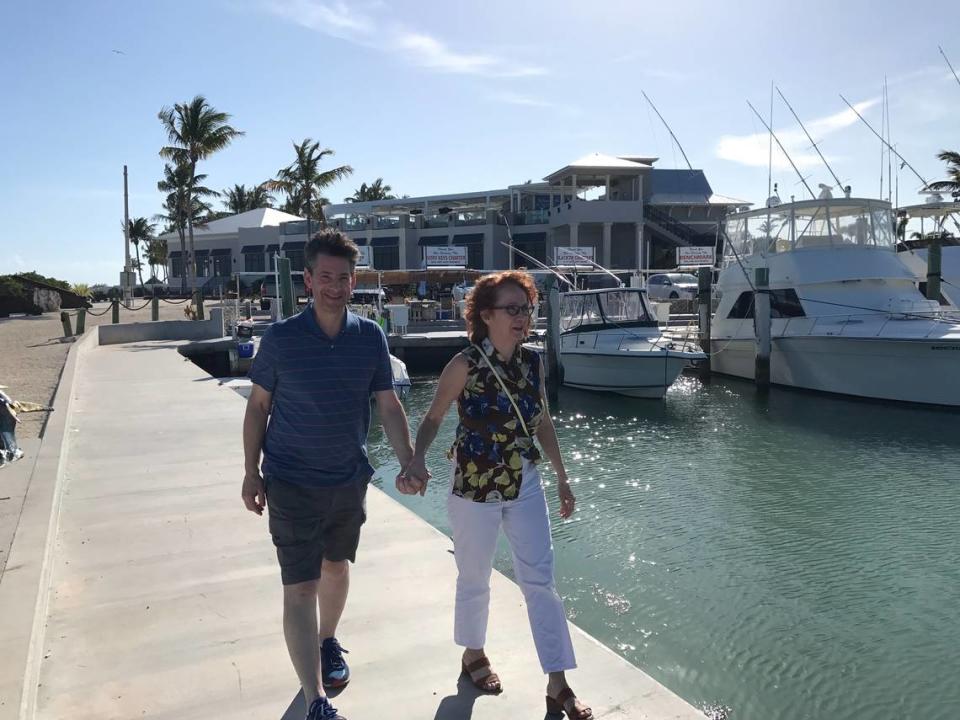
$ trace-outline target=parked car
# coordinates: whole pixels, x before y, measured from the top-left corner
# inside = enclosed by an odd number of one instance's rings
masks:
[[[664,273],[650,276],[647,282],[648,297],[661,300],[682,299],[695,299],[698,288],[698,278],[692,274],[680,273]]]

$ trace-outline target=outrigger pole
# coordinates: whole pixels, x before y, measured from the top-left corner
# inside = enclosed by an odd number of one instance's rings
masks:
[[[794,163],[791,157],[778,138],[772,129],[748,99],[747,104],[770,134],[776,142],[778,146],[787,158],[793,169],[813,199],[817,197],[810,187],[806,180]]]
[[[844,192],[844,187],[842,182],[833,170],[820,150],[818,144],[813,139],[796,113],[780,89],[776,87],[777,92],[793,116],[800,126],[820,158],[836,182],[837,187],[840,192]]]
[[[841,93],[840,97],[847,105],[878,139],[895,155],[901,160],[903,164],[911,170],[925,186],[926,188],[930,183],[924,178],[919,173],[896,149],[879,134],[875,130],[846,98]]]

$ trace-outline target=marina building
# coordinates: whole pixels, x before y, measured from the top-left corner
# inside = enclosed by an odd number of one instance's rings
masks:
[[[487,271],[532,264],[505,246],[511,236],[516,248],[546,264],[562,264],[563,248],[574,248],[606,267],[619,270],[675,267],[675,247],[689,245],[714,246],[718,225],[727,213],[750,203],[714,193],[702,170],[656,169],[656,156],[616,156],[594,153],[574,161],[545,176],[541,182],[527,182],[493,190],[327,205],[325,211],[329,225],[345,232],[363,249],[366,262],[376,270],[419,269],[430,264],[451,264],[443,258],[456,258],[468,268]],[[188,279],[189,288],[210,287],[238,272],[270,272],[270,258],[276,251],[290,258],[293,270],[302,270],[307,221],[272,209],[259,209],[213,222],[195,232],[198,277]],[[170,286],[177,287],[185,266],[179,250],[179,238],[174,234],[165,236],[170,244]]]

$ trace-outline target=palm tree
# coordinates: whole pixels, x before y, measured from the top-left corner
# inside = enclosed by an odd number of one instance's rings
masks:
[[[145,250],[147,261],[151,268],[151,274],[156,277],[158,268],[163,268],[163,282],[167,281],[168,244],[165,238],[153,237],[147,244]]]
[[[191,173],[188,165],[179,163],[173,166],[165,163],[164,178],[157,183],[158,190],[167,194],[163,207],[166,212],[154,216],[155,220],[166,222],[171,231],[176,230],[180,240],[181,257],[186,261],[188,257],[186,250],[186,236],[188,225],[195,227],[201,226],[203,217],[209,212],[210,207],[202,198],[218,196],[218,193],[202,185],[206,174],[193,174],[192,201],[193,213],[188,214],[188,190],[191,179]],[[181,290],[185,295],[187,278],[186,269],[181,274]]]
[[[383,179],[379,177],[369,186],[365,183],[362,183],[360,188],[354,191],[353,196],[345,198],[345,202],[358,202],[378,200],[395,199],[395,195],[391,194],[392,189],[391,186],[383,184]]]
[[[930,183],[926,189],[937,191],[946,191],[953,194],[960,193],[960,152],[943,150],[939,153],[937,157],[948,164],[947,173],[949,179]]]
[[[134,245],[136,252],[136,268],[138,272],[141,288],[143,288],[142,267],[140,256],[140,243],[143,242],[145,247],[153,239],[154,235],[155,225],[149,222],[148,218],[142,217],[128,219],[128,233],[129,241]]]
[[[334,151],[328,148],[320,149],[320,143],[306,137],[300,145],[293,143],[296,158],[294,162],[278,171],[276,179],[265,183],[269,189],[283,192],[288,196],[284,206],[285,211],[305,217],[307,221],[307,234],[309,238],[311,220],[315,218],[323,225],[327,224],[322,207],[327,203],[321,195],[322,190],[339,180],[347,177],[354,171],[348,164],[324,171],[319,170],[320,163],[324,158],[334,155]]]
[[[220,194],[226,198],[223,202],[224,206],[234,214],[237,214],[260,208],[267,208],[272,206],[274,200],[264,182],[248,189],[243,184],[235,184],[232,188],[226,189]]]
[[[167,133],[170,144],[160,150],[161,157],[172,159],[179,165],[186,165],[189,169],[185,208],[192,208],[196,178],[196,167],[198,162],[225,148],[235,139],[245,134],[229,125],[230,115],[213,108],[202,95],[197,95],[187,103],[177,103],[172,108],[164,107],[157,115]],[[187,221],[190,251],[189,260],[189,272],[194,275],[194,262],[193,212],[187,212]]]

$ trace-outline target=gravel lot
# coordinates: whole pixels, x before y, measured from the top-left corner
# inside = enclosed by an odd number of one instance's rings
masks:
[[[71,343],[60,342],[63,334],[59,311],[36,316],[0,318],[0,385],[8,386],[7,393],[15,399],[47,404],[51,403]],[[21,416],[23,421],[17,428],[17,438],[34,438],[40,435],[48,413],[29,413]],[[135,313],[120,307],[120,323],[149,322],[151,317],[149,305]],[[184,304],[175,305],[160,302],[160,320],[184,319]],[[101,316],[86,315],[87,333],[95,326],[112,322],[109,310]],[[99,312],[109,308],[109,303],[97,303],[90,311]],[[143,304],[143,300],[139,299],[134,303],[135,308]],[[74,316],[71,320],[74,329],[77,321]],[[213,307],[211,302],[206,307]]]

